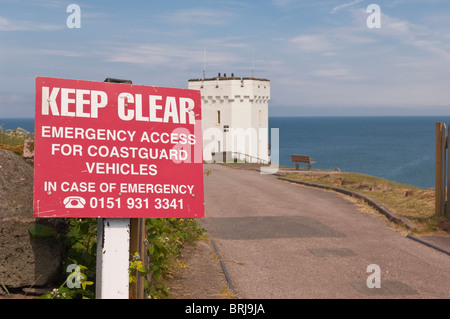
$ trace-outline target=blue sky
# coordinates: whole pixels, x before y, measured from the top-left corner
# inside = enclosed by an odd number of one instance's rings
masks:
[[[250,76],[254,65],[254,76],[271,79],[270,116],[351,115],[450,115],[450,0],[316,0],[301,0],[215,1],[209,0],[187,1],[112,1],[0,0],[0,117],[34,117],[34,76],[45,76],[100,81],[108,77],[131,79],[135,84],[187,88],[188,78],[202,78],[204,56],[206,51],[206,77],[214,77],[219,72],[244,77]],[[71,2],[80,6],[81,28],[67,28],[66,21],[69,15],[66,9]],[[377,4],[381,11],[381,28],[368,28],[366,21],[370,14],[365,9],[372,3]]]

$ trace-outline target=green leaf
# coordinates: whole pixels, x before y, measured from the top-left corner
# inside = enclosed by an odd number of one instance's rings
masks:
[[[91,281],[83,281],[82,284],[82,289],[85,290],[86,290],[86,286],[88,285],[92,285],[95,284]]]
[[[142,265],[138,268],[137,267],[137,271],[143,274],[146,274],[147,273],[147,269]]]
[[[28,226],[28,229],[31,235],[36,238],[42,238],[47,237],[56,236],[56,231],[49,227],[41,224],[36,224]]]
[[[85,235],[89,233],[89,229],[90,225],[87,223],[81,223],[80,226],[80,231],[82,235]]]

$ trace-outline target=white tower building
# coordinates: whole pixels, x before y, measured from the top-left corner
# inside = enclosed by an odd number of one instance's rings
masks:
[[[217,77],[201,79],[189,79],[187,88],[201,91],[202,111],[203,151],[204,161],[221,160],[225,154],[227,162],[234,159],[250,162],[269,162],[268,123],[268,103],[270,99],[270,83],[269,79],[249,78],[239,78],[232,75],[228,77],[219,73]]]

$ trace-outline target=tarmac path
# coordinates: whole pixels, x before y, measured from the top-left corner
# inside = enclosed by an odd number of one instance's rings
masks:
[[[227,271],[239,298],[278,298],[283,299],[308,298],[450,298],[450,256],[405,237],[406,233],[394,229],[389,222],[376,214],[364,212],[355,203],[336,193],[307,187],[278,180],[275,175],[264,175],[255,171],[236,169],[217,164],[205,164],[204,169],[213,172],[205,178],[205,218],[199,221],[214,241],[224,261]],[[367,282],[372,283],[376,282],[377,273],[382,288],[369,288]],[[373,268],[368,269],[369,265],[378,265],[379,273]]]

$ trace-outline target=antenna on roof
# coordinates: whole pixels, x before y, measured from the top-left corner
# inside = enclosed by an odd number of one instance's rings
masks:
[[[252,63],[251,76],[253,79],[254,75],[254,52],[252,52]]]
[[[206,65],[206,48],[204,48],[203,61],[203,80],[205,79]]]

